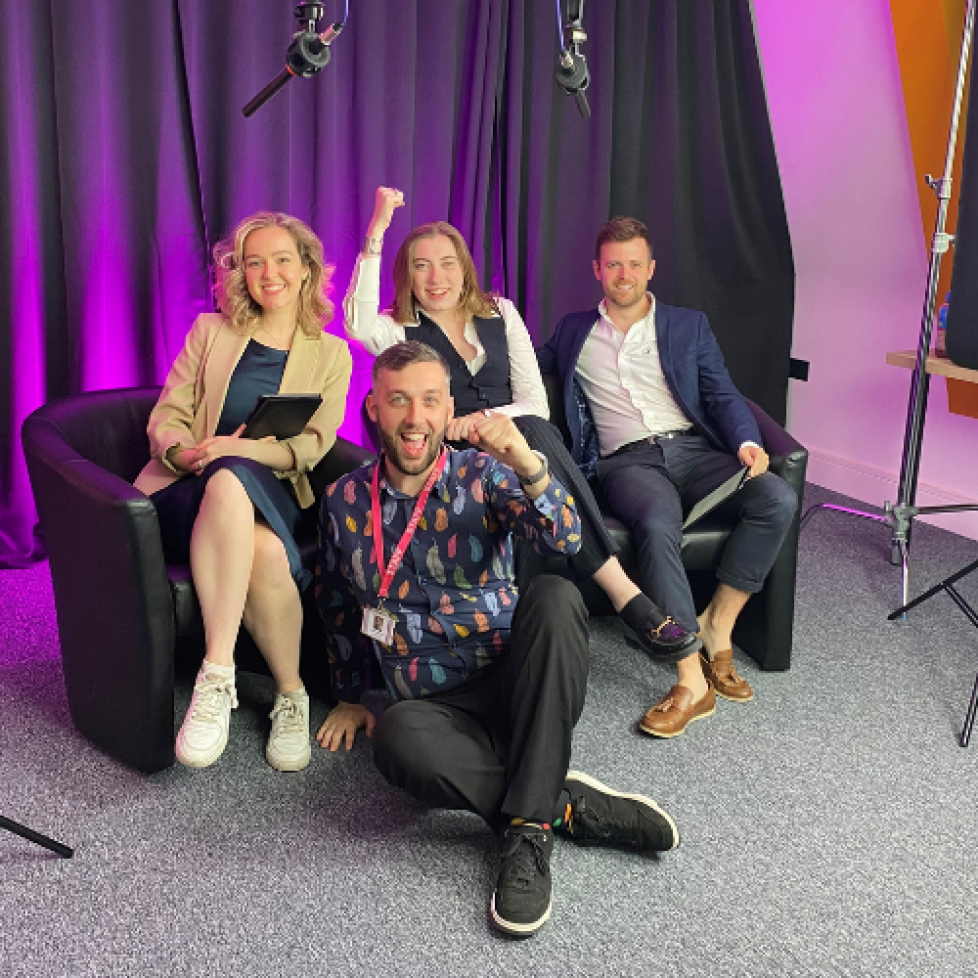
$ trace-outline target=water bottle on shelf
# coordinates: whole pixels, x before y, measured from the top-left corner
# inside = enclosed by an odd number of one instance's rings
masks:
[[[948,306],[951,294],[949,290],[946,296],[943,304],[939,307],[936,325],[934,345],[934,356],[947,358],[946,347],[946,327],[948,310]]]

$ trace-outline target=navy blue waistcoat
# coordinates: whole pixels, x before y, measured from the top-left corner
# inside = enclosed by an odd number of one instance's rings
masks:
[[[499,317],[487,318],[473,317],[479,340],[486,354],[486,361],[475,375],[471,374],[466,363],[441,328],[419,311],[418,326],[406,330],[407,338],[422,342],[439,352],[449,364],[451,375],[451,394],[454,399],[455,416],[460,417],[485,409],[509,404],[513,402],[505,321]]]

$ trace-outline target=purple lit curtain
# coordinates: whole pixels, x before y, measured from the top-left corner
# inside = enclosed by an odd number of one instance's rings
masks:
[[[247,121],[240,108],[279,71],[294,27],[292,0],[47,0],[0,0],[0,245],[0,566],[19,566],[42,553],[18,432],[25,416],[48,399],[80,391],[161,383],[196,313],[211,307],[209,250],[240,218],[260,208],[291,212],[313,225],[336,267],[334,299],[343,295],[379,183],[400,187],[408,198],[387,238],[384,280],[388,299],[390,259],[407,230],[423,220],[448,219],[466,236],[487,285],[517,302],[535,339],[545,340],[562,314],[594,305],[599,297],[590,267],[595,231],[613,213],[635,214],[649,222],[656,243],[656,295],[708,311],[741,389],[778,417],[784,417],[793,294],[793,269],[748,0],[593,0],[585,5],[592,118],[586,123],[554,82],[556,20],[554,0],[350,0],[350,19],[324,72],[310,80],[295,80]],[[358,405],[369,382],[369,358],[359,355],[349,404]],[[359,412],[351,409],[343,434],[359,441]],[[326,22],[340,18],[344,0],[325,0]]]

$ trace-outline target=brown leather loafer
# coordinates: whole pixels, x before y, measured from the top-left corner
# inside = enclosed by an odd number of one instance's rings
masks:
[[[733,663],[732,648],[715,652],[712,662],[701,653],[701,660],[704,673],[707,679],[715,689],[717,695],[729,700],[737,702],[746,702],[752,700],[754,695],[751,687],[748,682],[739,675]]]
[[[653,736],[664,738],[676,737],[683,733],[690,722],[712,715],[715,711],[716,698],[713,688],[709,686],[706,693],[698,701],[693,702],[691,689],[677,684],[672,687],[669,692],[661,701],[646,712],[639,724],[642,731]]]

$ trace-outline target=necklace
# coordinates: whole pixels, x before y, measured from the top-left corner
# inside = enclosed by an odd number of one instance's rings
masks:
[[[264,333],[267,338],[271,341],[269,345],[280,350],[288,350],[291,345],[291,341],[295,327],[293,326],[284,340],[281,340],[272,333],[266,325],[263,324],[255,329],[254,334],[255,338],[260,333]]]

